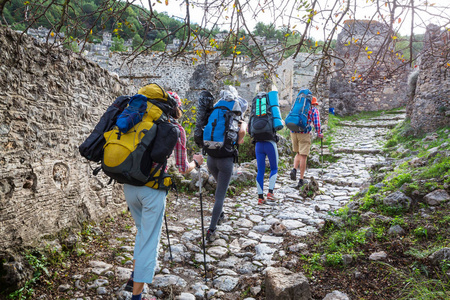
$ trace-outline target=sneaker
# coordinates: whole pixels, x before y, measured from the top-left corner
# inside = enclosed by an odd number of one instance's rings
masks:
[[[221,213],[217,222],[217,225],[220,225],[225,221],[225,217],[224,212],[221,212]]]
[[[216,230],[214,230],[208,229],[206,235],[206,240],[209,242],[213,242],[215,240],[216,236]]]
[[[133,278],[129,278],[129,280],[128,280],[124,289],[125,291],[132,292],[133,290],[133,285],[134,283]]]
[[[278,199],[279,198],[275,197],[273,193],[268,193],[267,195],[267,199],[273,201],[277,201]]]
[[[259,198],[258,201],[258,205],[262,205],[266,203],[266,200],[261,198]]]
[[[291,180],[295,181],[296,180],[297,168],[296,170],[295,168],[291,170],[290,175]]]
[[[297,188],[300,188],[307,183],[307,181],[303,179],[300,179],[297,185]]]

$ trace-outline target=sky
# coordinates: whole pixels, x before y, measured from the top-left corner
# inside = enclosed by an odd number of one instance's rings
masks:
[[[303,33],[304,23],[301,18],[306,12],[304,8],[298,11],[291,8],[295,2],[297,7],[301,1],[289,0],[274,0],[276,7],[264,7],[264,0],[252,0],[248,1],[240,1],[241,3],[249,2],[249,5],[243,9],[246,22],[251,31],[258,21],[267,24],[275,24],[279,27],[288,25],[293,30],[297,30]],[[415,18],[415,25],[414,34],[424,33],[427,24],[432,23],[450,28],[450,0],[415,0],[414,3],[421,8]],[[326,27],[325,21],[329,14],[329,10],[337,4],[336,8],[333,11],[333,19],[336,20],[341,17],[343,5],[347,0],[319,0],[319,7],[315,7],[319,11],[328,10],[324,14],[319,13],[314,18],[309,35],[317,40],[324,40],[332,27],[330,21]],[[181,0],[138,0],[145,7],[149,8],[149,1],[157,12],[167,12],[168,15],[184,19],[186,15],[186,8],[185,1]],[[374,0],[357,0],[358,5],[356,8],[356,19],[370,19],[375,12]],[[394,26],[399,29],[400,34],[409,36],[411,19],[404,12],[410,12],[407,8],[403,12],[397,8]],[[188,2],[191,3],[190,9],[191,21],[201,25],[205,15],[204,10],[195,6],[206,3],[210,4],[212,0],[198,0]],[[229,23],[231,19],[233,24],[236,24],[236,20],[231,17],[232,6],[225,12],[220,16],[211,9],[209,20],[221,23]],[[379,0],[381,4],[380,11],[385,10],[385,0]],[[229,30],[231,25],[227,24],[220,27],[222,29]],[[346,15],[343,20],[354,18],[354,14]],[[409,0],[398,0],[402,3],[409,3]],[[349,9],[355,9],[353,3]],[[211,28],[211,24],[208,24],[207,28]],[[380,19],[375,18],[374,20],[380,21]],[[387,17],[387,11],[384,12]],[[235,1],[228,1],[232,3]]]

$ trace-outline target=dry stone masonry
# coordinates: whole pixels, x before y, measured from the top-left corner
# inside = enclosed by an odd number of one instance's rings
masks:
[[[404,106],[406,102],[408,65],[400,59],[402,54],[391,51],[393,47],[391,33],[386,25],[375,21],[357,20],[347,20],[343,30],[338,34],[336,49],[336,54],[338,58],[333,61],[335,70],[330,85],[330,107],[334,107],[338,115],[349,115],[364,111],[386,110]]]
[[[119,185],[107,185],[108,179],[102,176],[94,177],[88,163],[79,155],[78,147],[91,131],[106,108],[118,95],[129,92],[125,86],[107,71],[67,50],[47,48],[32,38],[17,33],[5,27],[0,27],[0,225],[0,258],[5,257],[6,252],[13,253],[15,249],[31,245],[44,236],[52,235],[63,229],[94,220],[100,220],[127,208]]]
[[[448,125],[450,122],[450,68],[449,64],[450,50],[450,34],[447,30],[441,31],[439,26],[433,25],[429,25],[426,32],[424,50],[420,65],[420,70],[414,99],[408,108],[409,117],[411,120],[411,126],[417,131],[431,132],[438,128]]]

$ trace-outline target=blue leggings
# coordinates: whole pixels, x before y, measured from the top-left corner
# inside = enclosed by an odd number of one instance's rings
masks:
[[[278,165],[278,152],[276,143],[273,141],[260,141],[255,143],[255,152],[257,160],[257,178],[256,176],[258,194],[263,194],[264,182],[265,167],[266,167],[265,161],[267,156],[269,160],[271,170],[269,180],[269,191],[274,189],[277,177]]]

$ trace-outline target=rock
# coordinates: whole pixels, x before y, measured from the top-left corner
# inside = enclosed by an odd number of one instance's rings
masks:
[[[213,280],[213,286],[223,291],[228,292],[232,291],[237,285],[239,281],[239,278],[230,276],[221,276]]]
[[[217,246],[219,247],[211,247],[207,249],[208,254],[212,256],[212,257],[219,258],[219,259],[223,257],[228,254],[228,249],[223,247]]]
[[[343,265],[347,266],[351,264],[353,262],[353,258],[352,256],[348,254],[344,254],[343,256],[342,254]]]
[[[70,233],[67,238],[64,239],[63,243],[68,250],[73,250],[76,246],[80,239],[79,240],[79,236],[73,233]]]
[[[394,236],[403,236],[405,233],[404,229],[399,225],[395,225],[391,227],[390,227],[388,231],[388,234]]]
[[[324,300],[350,300],[349,296],[346,294],[336,290],[331,293],[327,294],[323,299]]]
[[[194,300],[196,299],[195,295],[194,295],[190,293],[182,293],[175,298],[177,300]]]
[[[377,252],[373,253],[369,256],[369,260],[377,261],[380,260],[384,260],[387,256],[386,252],[382,251],[381,252]]]
[[[173,290],[173,292],[177,294],[182,292],[187,285],[187,282],[182,278],[178,276],[174,275],[161,275],[157,274],[159,275],[155,275],[153,281],[150,285],[151,287],[163,290]]]
[[[58,292],[65,292],[71,289],[72,287],[68,284],[62,284],[64,285],[60,285],[58,288]]]
[[[292,245],[288,247],[288,250],[292,252],[297,252],[299,251],[307,248],[307,244],[303,243],[297,243],[299,244]]]
[[[311,300],[311,293],[309,284],[307,278],[301,273],[294,273],[284,268],[269,268],[266,270],[265,281],[266,295],[266,299],[289,300],[293,299],[300,300]]]
[[[436,190],[426,195],[425,195],[424,199],[427,204],[433,206],[439,205],[450,200],[450,196],[445,190],[439,189],[440,190]]]
[[[108,289],[104,287],[98,287],[97,290],[97,294],[100,295],[107,295],[108,293]]]
[[[113,265],[109,264],[99,261],[90,261],[88,264],[92,267],[91,272],[95,274],[100,275],[112,269],[113,267]]]
[[[395,191],[397,192],[392,193],[385,198],[384,197],[383,204],[385,205],[394,208],[402,209],[403,210],[408,210],[410,207],[412,199],[399,191]]]
[[[260,285],[256,286],[250,288],[250,292],[255,296],[259,294],[261,291],[262,290]]]
[[[117,279],[118,280],[122,282],[122,281],[126,281],[131,277],[132,269],[128,268],[118,267],[117,266],[115,275]]]
[[[428,257],[428,258],[434,265],[438,265],[445,260],[448,261],[450,261],[450,248],[446,247],[448,248],[443,248],[435,252]]]
[[[32,278],[33,274],[33,269],[28,267],[26,262],[22,256],[16,255],[11,255],[7,254],[4,256],[0,256],[3,261],[2,264],[2,271],[0,274],[0,286],[5,289],[5,291],[11,292],[24,285],[28,281]]]

